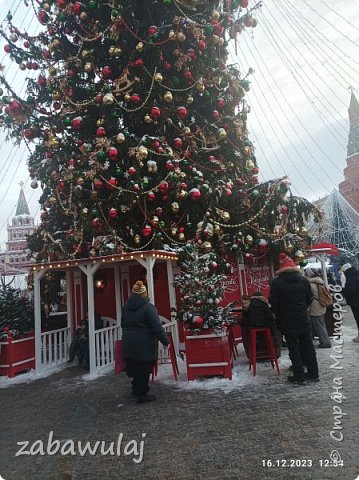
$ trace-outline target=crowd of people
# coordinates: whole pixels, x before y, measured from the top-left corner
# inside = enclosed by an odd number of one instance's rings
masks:
[[[261,326],[279,329],[284,336],[292,366],[293,375],[289,376],[287,381],[298,384],[302,384],[306,381],[319,382],[318,364],[313,340],[316,336],[319,341],[318,348],[331,348],[331,341],[327,330],[325,318],[326,311],[331,302],[331,296],[325,285],[321,273],[308,267],[304,274],[291,258],[282,252],[279,258],[279,268],[270,285],[270,291],[268,300],[259,292],[253,293],[246,308],[245,318],[249,328]],[[345,277],[344,281],[343,294],[348,305],[350,306],[359,331],[359,273],[355,267],[348,263],[341,267],[341,272]],[[352,340],[359,344],[359,335]],[[335,282],[333,277],[330,282]]]
[[[279,268],[270,284],[270,290],[268,300],[260,291],[254,292],[244,305],[244,319],[248,328],[261,327],[270,327],[274,336],[280,331],[280,337],[284,336],[292,366],[293,375],[288,376],[288,382],[303,385],[306,381],[319,382],[319,370],[313,338],[318,337],[319,341],[318,348],[331,348],[331,341],[326,326],[325,315],[327,307],[326,298],[326,289],[321,273],[311,268],[306,268],[305,275],[292,259],[282,252],[279,257]],[[149,394],[149,378],[158,354],[158,340],[167,348],[169,342],[160,320],[156,307],[149,301],[146,285],[140,280],[133,285],[132,293],[123,308],[121,323],[123,331],[123,354],[127,367],[127,374],[132,380],[132,395],[137,398],[138,403],[145,403],[155,400],[155,396]],[[347,303],[351,308],[359,330],[359,271],[348,262],[342,266],[341,271],[345,276],[345,283],[343,293]],[[84,319],[77,330],[70,348],[70,362],[77,356],[80,364],[88,368],[88,322]],[[359,344],[359,335],[352,340]],[[100,318],[96,313],[96,321]],[[328,291],[327,298],[331,298]]]

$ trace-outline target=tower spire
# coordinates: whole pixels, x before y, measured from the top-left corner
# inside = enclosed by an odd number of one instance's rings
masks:
[[[28,206],[23,189],[24,184],[22,181],[19,183],[20,187],[20,192],[18,200],[17,205],[15,216],[24,215],[30,215],[29,207]]]
[[[348,110],[350,123],[350,127],[347,153],[348,157],[354,154],[359,153],[359,104],[354,92],[354,87],[349,87],[351,93],[351,97],[349,106]]]

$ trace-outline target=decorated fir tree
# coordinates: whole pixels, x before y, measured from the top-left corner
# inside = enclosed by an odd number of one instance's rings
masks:
[[[232,321],[231,314],[232,304],[223,306],[223,302],[225,290],[224,280],[228,277],[220,271],[229,273],[230,267],[229,263],[221,266],[218,262],[218,257],[215,252],[204,253],[202,249],[197,245],[188,244],[183,250],[181,256],[181,271],[175,278],[174,285],[179,288],[181,293],[180,300],[177,312],[177,318],[188,328],[196,330],[207,329],[222,329],[229,325]]]
[[[38,70],[37,78],[27,80],[27,95],[21,98],[2,75],[1,120],[12,141],[25,140],[33,152],[28,161],[33,187],[42,186],[41,224],[29,245],[42,261],[51,253],[58,259],[102,255],[142,249],[162,248],[164,244],[181,245],[193,241],[208,251],[225,248],[260,256],[274,242],[283,249],[288,243],[295,252],[304,232],[301,228],[310,205],[288,195],[288,179],[280,179],[258,184],[259,170],[246,125],[248,108],[244,95],[250,87],[249,72],[240,72],[237,66],[227,64],[228,51],[237,36],[256,26],[255,12],[258,4],[248,8],[248,0],[120,0],[98,1],[43,0],[36,9],[37,20],[43,25],[42,33],[32,36],[13,25],[10,14],[7,27],[0,30],[9,60],[16,62],[21,70]]]
[[[34,320],[33,305],[24,295],[22,291],[12,286],[12,282],[8,283],[6,282],[4,277],[0,276],[0,339],[14,338],[31,331],[34,327]]]

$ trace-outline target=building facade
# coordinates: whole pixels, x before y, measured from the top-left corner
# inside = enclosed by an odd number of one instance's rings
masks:
[[[347,156],[346,160],[347,164],[344,170],[344,180],[339,185],[339,190],[341,194],[358,213],[359,211],[359,103],[353,91],[351,95],[350,105],[348,110],[350,123],[350,127],[348,143]]]
[[[29,208],[23,190],[23,184],[20,183],[21,188],[17,204],[15,216],[12,219],[11,224],[7,224],[7,235],[6,248],[4,252],[0,252],[0,274],[9,275],[20,275],[26,273],[34,262],[30,257],[27,245],[27,236],[33,234],[36,228],[33,217],[30,214]]]

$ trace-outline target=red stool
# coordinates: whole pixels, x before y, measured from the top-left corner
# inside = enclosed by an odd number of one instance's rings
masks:
[[[269,358],[271,362],[272,368],[276,368],[278,374],[280,374],[276,353],[274,345],[270,328],[261,327],[259,328],[249,328],[249,369],[253,368],[253,376],[256,376],[256,360],[263,358]],[[257,333],[264,333],[265,339],[267,354],[259,357],[257,357],[256,347]]]

